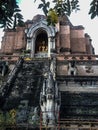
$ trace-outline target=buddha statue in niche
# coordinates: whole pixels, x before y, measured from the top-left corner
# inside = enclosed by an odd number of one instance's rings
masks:
[[[41,52],[47,52],[48,51],[48,47],[45,42],[46,41],[42,41],[39,45],[39,47],[38,51]]]

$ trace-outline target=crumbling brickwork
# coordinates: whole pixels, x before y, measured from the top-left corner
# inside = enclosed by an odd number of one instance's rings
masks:
[[[87,35],[85,35],[83,26],[73,26],[67,17],[65,16],[66,17],[62,18],[56,26],[56,27],[58,31],[55,35],[55,46],[56,52],[66,54],[80,54],[78,53],[87,54],[93,54],[94,52],[93,46],[92,46],[90,37]],[[1,52],[4,54],[12,54],[16,52],[17,51],[25,50],[26,48],[27,41],[26,37],[25,30],[31,28],[32,25],[40,21],[42,19],[39,19],[40,18],[39,15],[34,17],[34,21],[32,20],[27,21],[25,27],[17,27],[16,30],[5,30],[5,31],[4,35],[2,39]],[[38,17],[38,21],[37,18],[37,17]],[[36,21],[35,19],[36,17]]]

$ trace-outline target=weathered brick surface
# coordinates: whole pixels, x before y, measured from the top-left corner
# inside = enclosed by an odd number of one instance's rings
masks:
[[[89,36],[84,34],[84,28],[80,26],[73,26],[66,16],[61,19],[60,23],[57,24],[56,27],[58,31],[55,36],[55,45],[58,53],[69,54],[74,53],[93,54],[93,47],[91,43],[90,38]],[[16,30],[5,31],[4,36],[2,39],[1,52],[5,54],[12,54],[16,52],[18,50],[26,49],[26,38],[25,29],[30,28],[34,22],[34,25],[37,21],[37,17],[39,17],[39,15],[38,14],[35,18],[34,16],[33,22],[29,20],[30,21],[26,22],[26,26],[24,27],[17,27]],[[62,51],[60,50],[63,49]],[[39,20],[38,21],[39,23]]]
[[[70,34],[71,36],[71,38],[84,38],[84,30],[71,30]]]
[[[25,46],[26,42],[25,37],[24,28],[20,28],[18,27],[16,31],[15,38],[15,43],[14,50],[16,50],[23,49]]]
[[[85,43],[85,38],[71,38],[71,52],[74,53],[86,53],[86,43],[85,45],[86,41]]]
[[[68,48],[70,49],[70,35],[68,34],[61,34],[60,37],[60,41],[61,47]]]
[[[8,54],[14,53],[13,52],[14,42],[15,36],[15,32],[13,31],[9,32],[11,31],[8,32],[8,30],[5,34],[5,35],[2,42],[2,52]]]
[[[60,28],[60,34],[70,34],[70,26],[69,25],[65,26],[66,25],[61,25]]]
[[[9,54],[11,54],[15,51],[13,50],[18,50],[24,48],[26,45],[26,41],[25,37],[24,28],[22,28],[20,27],[19,29],[19,26],[16,30],[12,31],[6,31],[2,40],[2,46],[1,44],[2,53]]]
[[[69,68],[65,65],[58,65],[57,68],[57,75],[67,75],[68,74],[67,70],[68,71],[67,69]]]

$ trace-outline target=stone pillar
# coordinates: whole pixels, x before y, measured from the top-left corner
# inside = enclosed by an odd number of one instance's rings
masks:
[[[53,52],[51,51],[55,49],[55,41],[54,37],[50,36],[52,37],[48,37],[48,57],[50,57],[50,56]]]
[[[70,26],[68,25],[60,25],[60,40],[61,52],[66,53],[64,54],[69,54],[70,52]]]
[[[33,37],[31,41],[31,58],[33,58],[35,53],[35,38]]]
[[[27,50],[31,50],[31,39],[27,39],[26,51]]]
[[[48,57],[50,57],[51,49],[51,37],[48,37]]]

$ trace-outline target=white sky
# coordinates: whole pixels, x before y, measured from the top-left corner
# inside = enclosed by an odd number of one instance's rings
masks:
[[[98,31],[98,17],[92,20],[91,20],[89,15],[88,14],[89,9],[89,5],[92,0],[85,0],[85,3],[83,0],[79,0],[80,2],[80,8],[81,10],[76,13],[71,13],[73,14],[69,17],[71,18],[69,18],[73,25],[83,25],[83,26],[85,29],[85,33],[88,33],[90,36],[92,40],[92,43],[95,49],[95,53],[98,54],[98,45],[97,40],[98,42],[98,35],[97,37]],[[20,7],[22,11],[23,16],[25,21],[28,19],[30,19],[30,20],[37,14],[43,14],[43,12],[39,9],[37,9],[40,0],[36,0],[37,2],[35,3],[33,2],[34,0],[21,0]],[[3,37],[2,30],[2,29],[0,29],[0,42],[1,40],[2,35]],[[49,0],[51,1],[53,0]]]

